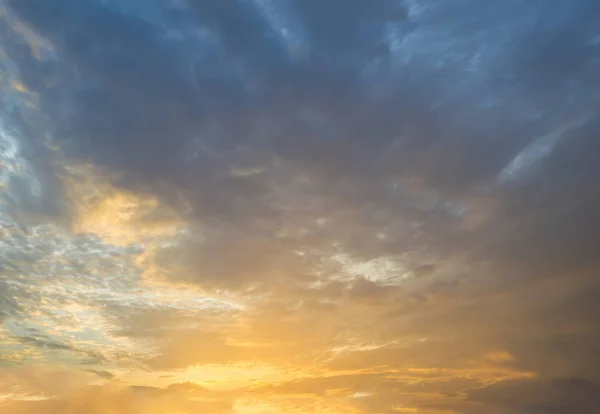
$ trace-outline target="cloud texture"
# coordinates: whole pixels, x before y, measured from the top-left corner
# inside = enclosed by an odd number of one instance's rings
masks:
[[[596,1],[381,0],[373,4],[359,0],[61,0],[1,0],[0,5],[0,87],[2,91],[0,125],[0,410],[9,414],[56,413],[304,413],[545,414],[598,412],[600,379],[599,328],[600,162],[599,120],[600,8]]]

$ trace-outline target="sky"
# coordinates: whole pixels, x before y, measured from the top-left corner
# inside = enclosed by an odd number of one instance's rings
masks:
[[[600,185],[600,4],[595,0],[149,0],[0,0],[0,412],[6,414],[259,414],[282,413],[363,414],[591,414],[600,412]]]

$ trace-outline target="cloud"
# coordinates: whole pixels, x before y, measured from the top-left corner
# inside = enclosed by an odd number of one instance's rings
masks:
[[[45,0],[6,0],[0,21],[3,109],[0,132],[0,363],[12,370],[2,384],[3,407],[8,413],[51,412],[301,412],[550,413],[594,411],[597,382],[598,245],[600,234],[598,177],[598,5],[590,0],[556,4],[511,0],[500,3],[469,1],[382,1],[368,8],[363,1],[227,1],[189,0],[185,2],[66,0],[50,7]],[[71,384],[58,384],[67,370]]]
[[[89,370],[89,372],[93,373],[104,379],[109,380],[115,378],[115,375],[108,371]]]
[[[60,412],[69,413],[77,413],[83,411],[100,414],[117,410],[130,413],[154,413],[175,412],[190,413],[207,410],[212,413],[231,413],[231,401],[215,399],[198,400],[194,398],[197,393],[193,392],[186,396],[182,396],[180,392],[171,390],[149,389],[142,392],[137,388],[123,389],[113,389],[93,386],[87,388],[83,388],[72,394],[67,396],[37,401],[24,401],[10,402],[2,409],[11,414],[46,413]]]
[[[591,413],[595,411],[600,403],[598,399],[598,384],[581,378],[559,378],[545,381],[519,380],[496,384],[473,392],[469,398],[482,401],[488,404],[501,407],[508,412],[515,412],[514,410],[525,413],[565,413],[572,412]]]

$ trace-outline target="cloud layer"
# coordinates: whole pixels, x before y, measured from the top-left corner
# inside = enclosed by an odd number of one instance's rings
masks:
[[[598,116],[600,9],[596,2],[389,0],[366,6],[365,1],[262,0],[190,1],[6,0],[0,2],[2,116],[0,128],[0,410],[9,413],[358,413],[592,413],[598,410],[600,332],[597,327],[600,224]]]

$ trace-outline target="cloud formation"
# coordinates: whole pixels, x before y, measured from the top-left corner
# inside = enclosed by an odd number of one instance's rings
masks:
[[[598,123],[599,8],[597,2],[383,0],[372,6],[358,0],[243,0],[113,1],[87,0],[2,0],[0,6],[2,112],[0,130],[0,410],[9,414],[50,413],[393,413],[592,413],[598,410],[600,332],[597,327],[600,226]]]

